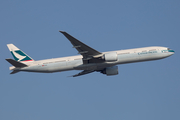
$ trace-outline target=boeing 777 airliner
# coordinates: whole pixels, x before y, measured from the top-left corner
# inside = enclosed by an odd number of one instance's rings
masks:
[[[10,73],[13,74],[21,71],[32,72],[49,73],[56,72],[72,70],[82,70],[81,72],[72,76],[73,77],[83,75],[94,72],[95,71],[103,73],[101,74],[106,74],[107,76],[112,75],[117,75],[118,73],[118,64],[132,63],[145,61],[156,60],[168,57],[174,54],[174,51],[166,47],[160,47],[156,46],[140,48],[123,50],[104,52],[100,52],[94,49],[83,43],[67,33],[63,31],[58,31],[60,32],[71,42],[73,46],[81,55],[65,57],[49,59],[36,61],[32,59],[32,58],[12,44],[7,44],[8,47],[11,52],[12,56],[13,54],[14,59],[6,59],[9,63],[13,65],[10,69],[10,70],[14,70]]]

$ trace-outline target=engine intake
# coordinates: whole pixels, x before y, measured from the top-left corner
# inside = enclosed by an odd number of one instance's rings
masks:
[[[117,53],[116,52],[112,52],[110,53],[106,53],[103,55],[103,59],[107,62],[112,62],[117,61]]]
[[[101,71],[102,74],[106,74],[108,76],[113,75],[117,75],[118,73],[118,66],[111,66],[113,67],[108,67]]]

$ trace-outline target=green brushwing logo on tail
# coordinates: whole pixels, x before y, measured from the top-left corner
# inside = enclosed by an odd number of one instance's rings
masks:
[[[11,53],[16,61],[32,61],[34,60],[20,50],[15,50],[17,51],[11,51]]]

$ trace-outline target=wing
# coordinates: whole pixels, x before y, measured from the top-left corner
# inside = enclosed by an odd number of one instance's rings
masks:
[[[83,43],[67,33],[63,31],[58,31],[60,32],[71,42],[74,48],[76,48],[80,55],[81,54],[82,55],[84,60],[92,59],[94,57],[92,56],[97,56],[102,55],[102,53],[94,49]]]
[[[70,77],[75,77],[87,74],[94,72],[94,70],[85,70],[81,72]]]

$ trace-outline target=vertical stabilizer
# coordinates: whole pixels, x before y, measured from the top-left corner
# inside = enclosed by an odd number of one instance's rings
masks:
[[[12,44],[7,44],[7,46],[9,49],[15,60],[18,61],[24,62],[29,61],[35,61],[33,59],[21,50],[14,45]]]

